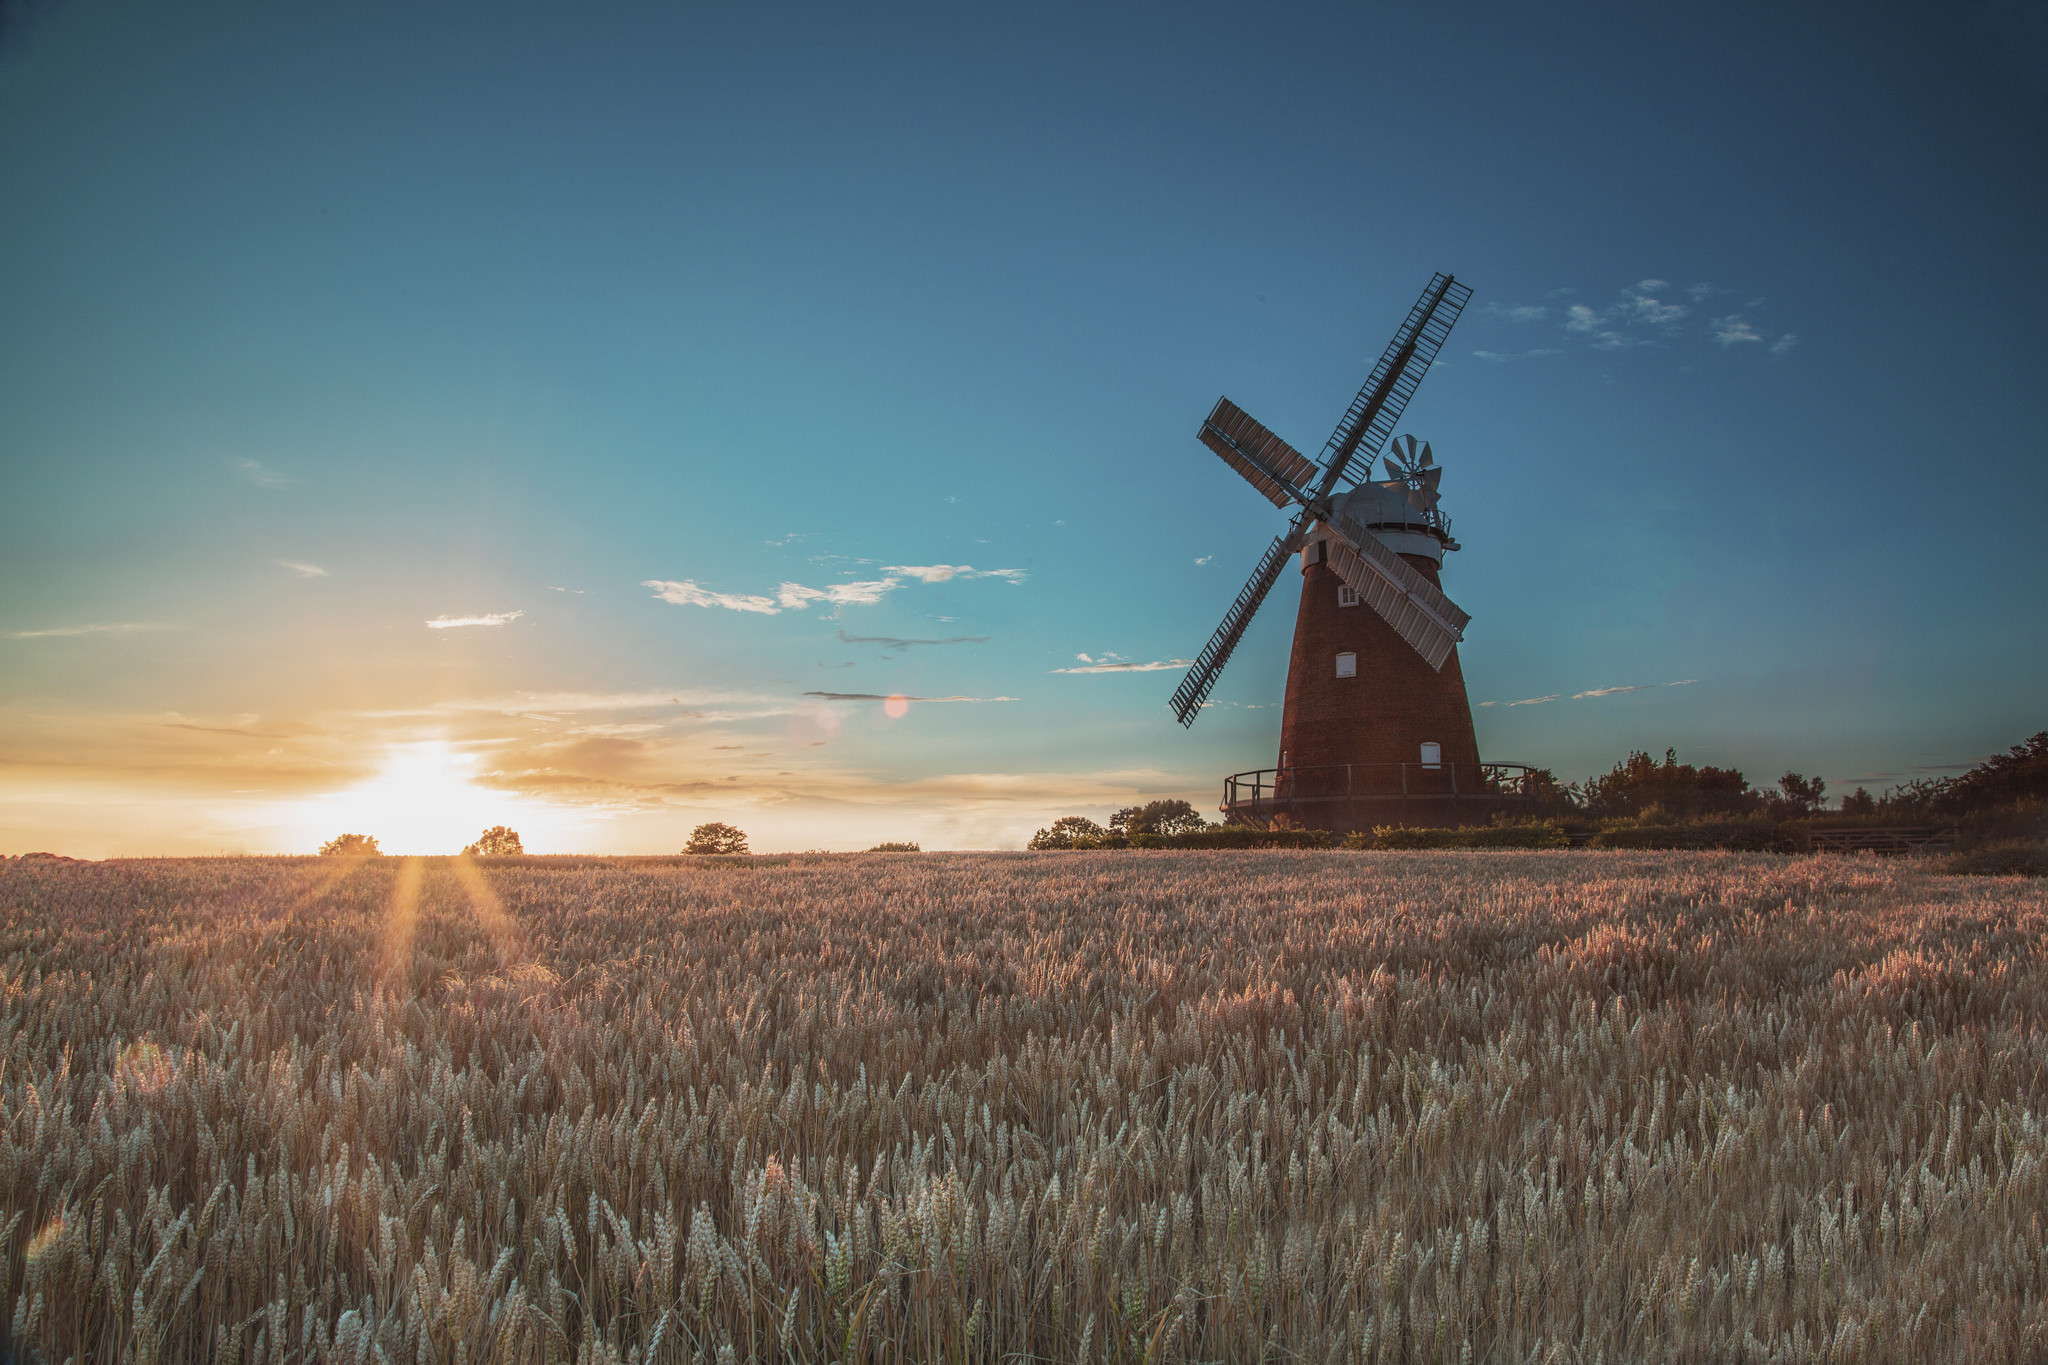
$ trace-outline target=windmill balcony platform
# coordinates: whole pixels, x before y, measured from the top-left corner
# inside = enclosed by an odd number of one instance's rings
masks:
[[[1397,763],[1303,766],[1242,772],[1226,778],[1222,810],[1227,822],[1265,828],[1286,827],[1346,832],[1393,824],[1433,826],[1484,825],[1497,813],[1533,808],[1538,800],[1535,768],[1515,763],[1445,764]]]

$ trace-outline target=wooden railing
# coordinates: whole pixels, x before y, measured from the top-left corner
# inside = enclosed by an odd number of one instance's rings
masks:
[[[1280,813],[1325,829],[1336,823],[1354,823],[1359,811],[1392,816],[1408,802],[1491,808],[1536,800],[1536,768],[1512,763],[1446,764],[1402,763],[1322,765],[1246,771],[1226,777],[1222,811],[1231,822],[1267,825]]]

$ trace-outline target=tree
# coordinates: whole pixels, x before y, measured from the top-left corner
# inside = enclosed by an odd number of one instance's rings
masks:
[[[684,853],[696,855],[748,854],[747,835],[737,827],[721,822],[709,822],[698,826],[693,830]]]
[[[381,852],[375,837],[359,834],[350,833],[340,835],[322,845],[319,851],[321,856],[347,856],[351,857],[378,856]]]
[[[1176,799],[1164,799],[1118,810],[1111,818],[1110,829],[1121,831],[1128,835],[1155,834],[1169,835],[1200,830],[1209,827],[1204,819],[1188,801]]]
[[[476,842],[463,849],[466,856],[497,856],[520,855],[524,853],[520,835],[509,827],[498,825],[486,829]]]
[[[916,853],[921,852],[920,844],[914,842],[885,842],[868,849],[872,853]]]
[[[1762,800],[1739,770],[1678,764],[1673,749],[1668,749],[1661,764],[1642,751],[1635,751],[1606,775],[1588,780],[1581,795],[1588,814],[1597,817],[1635,817],[1654,805],[1671,817],[1682,819],[1708,814],[1737,814],[1755,810]]]
[[[1788,772],[1779,779],[1778,785],[1781,795],[1780,805],[1794,815],[1809,815],[1821,809],[1825,802],[1825,781],[1819,777],[1807,778],[1794,772]]]
[[[2048,798],[2048,731],[2043,731],[2000,755],[1994,755],[1959,776],[1908,782],[1895,789],[1886,802],[1910,813],[1956,815],[2026,800]]]
[[[1080,816],[1069,816],[1056,819],[1051,827],[1037,831],[1026,846],[1032,850],[1073,849],[1077,839],[1092,841],[1100,840],[1107,832],[1093,821]]]
[[[1841,811],[1844,815],[1855,816],[1874,816],[1877,812],[1877,800],[1864,788],[1859,786],[1856,790],[1842,799]]]

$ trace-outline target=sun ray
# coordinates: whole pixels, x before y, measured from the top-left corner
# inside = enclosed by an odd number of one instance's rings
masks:
[[[501,901],[483,872],[467,854],[451,859],[451,870],[469,902],[474,917],[494,948],[501,969],[523,957],[516,922],[505,912]]]
[[[381,974],[387,984],[397,980],[407,987],[400,993],[410,995],[409,982],[418,914],[418,908],[425,867],[424,858],[408,856],[400,863],[383,928]]]
[[[294,913],[318,902],[332,892],[339,884],[372,860],[371,856],[363,855],[322,858],[291,907]]]

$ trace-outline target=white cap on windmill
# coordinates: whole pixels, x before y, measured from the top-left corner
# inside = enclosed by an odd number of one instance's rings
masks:
[[[1401,484],[1367,483],[1333,497],[1334,510],[1369,529],[1398,553],[1423,557],[1441,566],[1447,549],[1456,548],[1455,542],[1446,543],[1430,515],[1431,505],[1419,490],[1412,490]],[[1320,524],[1309,533],[1311,543],[1327,538],[1327,532]]]

